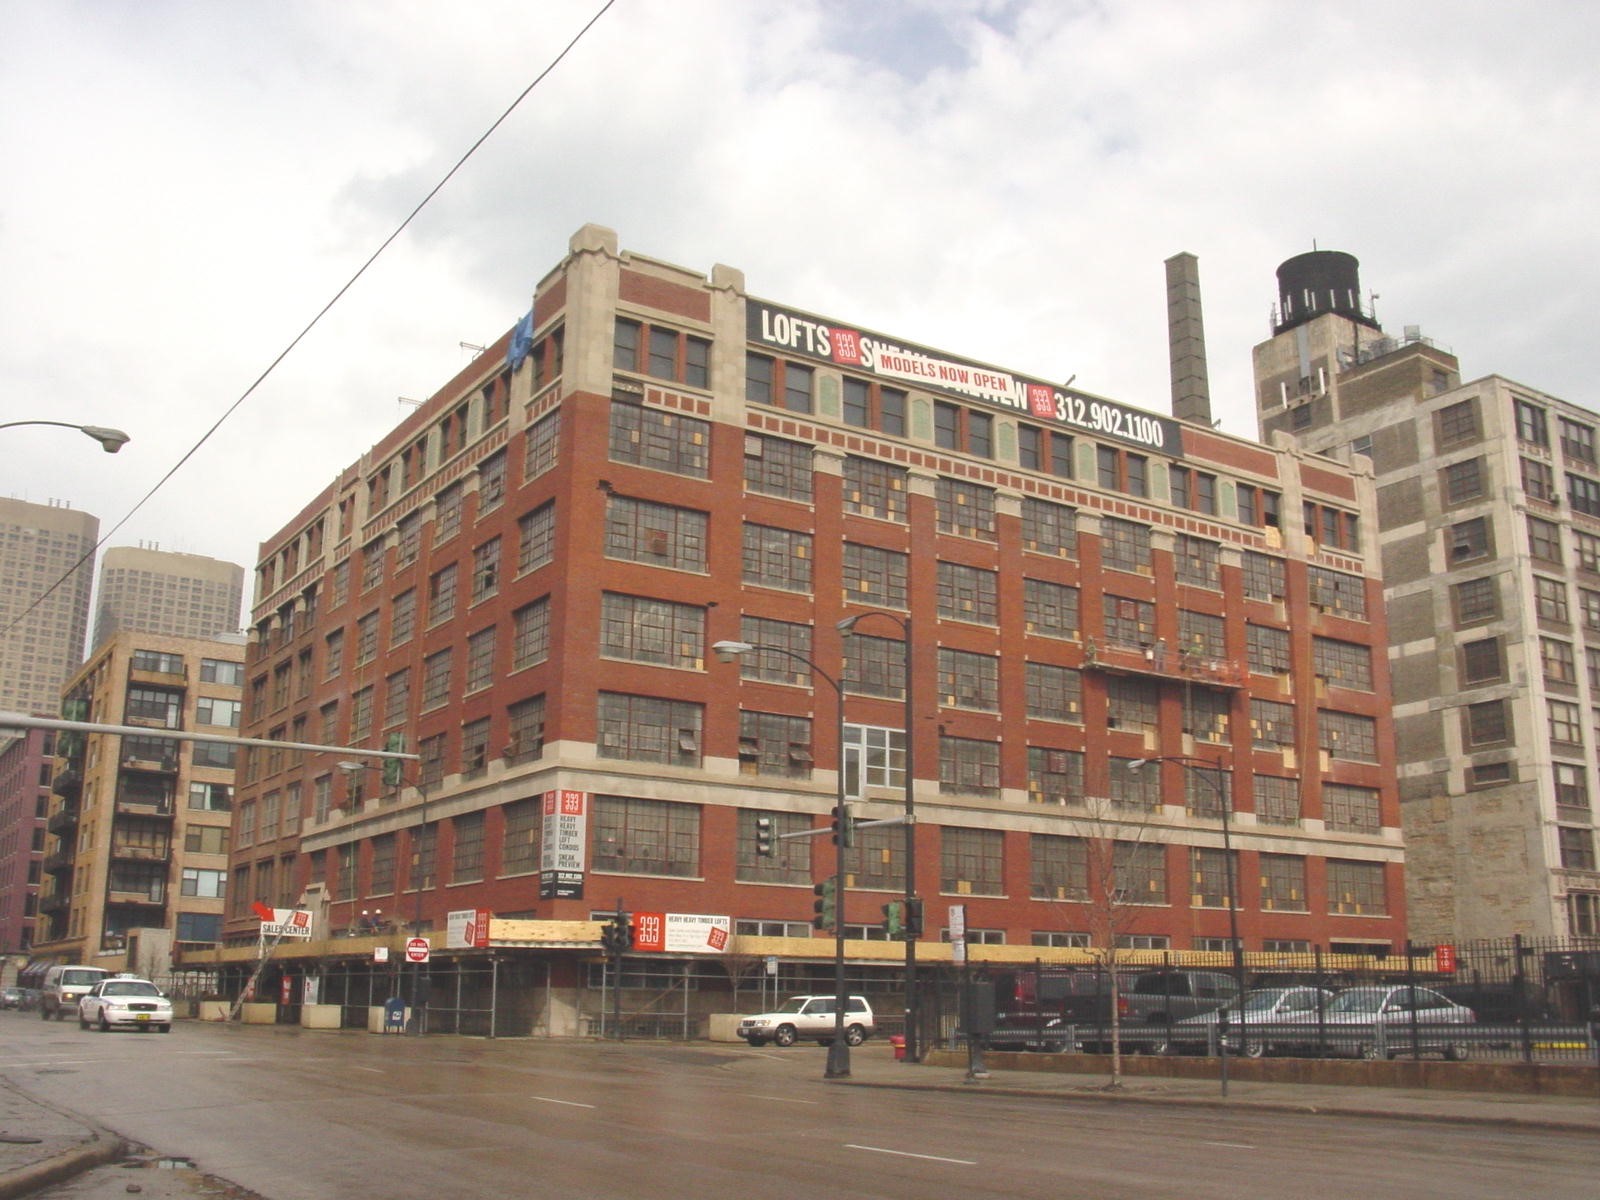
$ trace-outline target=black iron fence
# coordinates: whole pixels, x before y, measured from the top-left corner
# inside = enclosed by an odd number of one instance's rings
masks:
[[[952,1045],[965,1042],[960,1001],[963,986],[980,980],[994,999],[985,1038],[990,1047],[1064,1052],[1219,1053],[1225,1043],[1231,1054],[1383,1058],[1436,1056],[1600,1063],[1600,943],[1518,938],[1443,947],[1414,947],[1387,956],[1248,954],[1241,973],[1228,956],[1207,952],[1137,955],[1137,964],[975,966],[964,972],[942,971],[928,981],[922,1004],[924,1038]],[[1237,1002],[1243,974],[1244,1004]]]

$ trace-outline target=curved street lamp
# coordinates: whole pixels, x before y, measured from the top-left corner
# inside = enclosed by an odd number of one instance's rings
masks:
[[[848,1001],[845,967],[845,928],[846,834],[847,824],[844,739],[844,695],[842,683],[805,656],[781,647],[733,640],[715,642],[711,648],[721,662],[733,662],[752,652],[779,654],[803,664],[832,687],[836,695],[838,761],[834,817],[838,831],[834,879],[835,896],[834,999],[834,1036],[827,1055],[825,1078],[841,1078],[851,1076],[850,1049],[845,1039],[845,1017]]]
[[[111,454],[117,453],[123,445],[132,440],[128,434],[118,429],[94,425],[85,425],[53,420],[34,419],[0,423],[0,429],[39,425],[60,427],[79,430],[99,443],[105,452]]]

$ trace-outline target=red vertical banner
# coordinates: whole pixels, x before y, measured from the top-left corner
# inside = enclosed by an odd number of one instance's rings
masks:
[[[1456,946],[1450,944],[1440,944],[1435,947],[1435,956],[1436,970],[1441,973],[1452,974],[1457,970]]]

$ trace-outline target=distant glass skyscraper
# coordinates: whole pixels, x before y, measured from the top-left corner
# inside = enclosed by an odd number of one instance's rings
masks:
[[[0,712],[57,713],[63,684],[82,663],[91,598],[93,549],[98,539],[98,517],[57,504],[42,505],[14,499],[0,499]]]
[[[244,567],[208,557],[141,547],[119,547],[106,550],[101,563],[93,646],[97,647],[118,632],[154,633],[179,637],[208,637],[239,632],[244,578]]]

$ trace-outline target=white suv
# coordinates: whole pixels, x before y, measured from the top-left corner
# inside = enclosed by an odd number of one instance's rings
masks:
[[[752,1046],[762,1046],[769,1042],[785,1047],[804,1037],[825,1045],[832,1042],[836,1026],[834,997],[830,995],[804,995],[791,998],[774,1011],[741,1019],[737,1034]],[[874,1015],[866,999],[858,995],[851,995],[845,1013],[845,1042],[853,1047],[859,1045],[875,1032]]]

